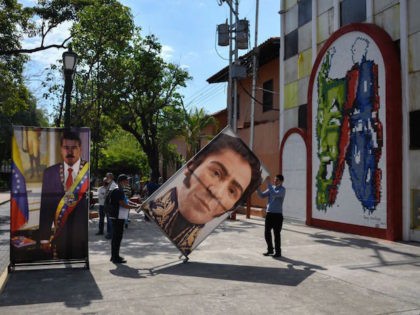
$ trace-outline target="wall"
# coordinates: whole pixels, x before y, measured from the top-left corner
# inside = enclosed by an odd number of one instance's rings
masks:
[[[392,231],[400,230],[401,216],[401,136],[401,109],[399,63],[396,47],[389,35],[377,26],[366,24],[352,24],[341,28],[330,37],[319,54],[312,71],[309,93],[309,135],[308,139],[311,150],[311,198],[309,205],[313,221],[318,225],[324,222],[315,220],[331,221],[347,224],[349,232],[353,229],[350,225],[369,228],[366,232],[393,239],[400,239],[401,235]]]
[[[400,172],[400,165],[403,160],[408,170],[397,176],[402,176],[401,185],[404,189],[393,193],[403,200],[401,207],[405,221],[410,221],[411,202],[406,197],[412,190],[420,188],[420,149],[408,148],[406,143],[410,142],[409,128],[404,127],[408,124],[412,112],[420,110],[420,97],[418,91],[420,84],[420,57],[418,53],[420,49],[420,20],[418,16],[420,9],[420,1],[412,0],[403,1],[393,0],[373,0],[369,1],[355,0],[303,0],[299,1],[283,0],[281,4],[281,23],[283,27],[281,36],[284,41],[283,59],[280,68],[280,73],[284,75],[282,83],[284,90],[284,97],[279,101],[284,110],[284,133],[299,126],[298,109],[308,103],[307,97],[302,97],[301,92],[309,89],[309,77],[312,70],[312,64],[334,32],[344,27],[342,18],[350,22],[365,23],[369,22],[377,25],[388,35],[398,48],[402,44],[401,35],[405,33],[401,26],[407,21],[407,32],[408,50],[407,54],[408,66],[407,72],[401,73],[408,88],[406,103],[403,82],[395,82],[397,88],[400,92],[399,96],[403,98],[401,118],[399,123],[404,126],[400,139],[394,138],[396,145],[389,144],[389,148],[384,145],[378,167],[382,168],[383,174],[394,174]],[[384,215],[380,216],[379,220],[384,228],[401,229],[401,219],[394,216],[389,217],[388,213],[390,205],[386,195],[376,206],[386,210]],[[334,219],[335,227],[342,228],[342,221],[352,224],[371,227],[377,225],[364,222],[359,222],[349,214],[339,214]],[[345,190],[353,191],[349,171],[346,167],[343,172]],[[392,150],[397,150],[401,156],[400,161],[387,161],[387,154]],[[389,129],[387,122],[392,116],[381,113],[382,117],[379,118],[385,129]],[[358,203],[354,200],[350,201],[348,196],[342,196],[344,200],[340,199],[337,204]],[[316,143],[312,133],[307,140],[314,148]],[[310,158],[315,165],[319,160],[315,151]],[[352,15],[352,9],[364,11],[364,15]],[[391,132],[384,131],[384,141],[390,141],[385,137],[394,136]],[[318,218],[314,220],[325,220],[325,215],[317,214]],[[310,117],[312,123],[316,123],[316,113]],[[381,185],[389,186],[388,181],[385,177]],[[402,11],[403,3],[407,3],[407,12]],[[400,235],[400,231],[393,231],[393,235]],[[309,177],[316,176],[313,169]],[[405,56],[399,56],[402,63]],[[398,55],[405,52],[397,50]],[[380,93],[384,92],[380,84]],[[390,194],[384,190],[381,194]],[[400,226],[395,227],[395,220]],[[308,190],[316,188],[311,185]],[[388,63],[387,57],[383,63]],[[311,18],[307,11],[311,11]],[[414,124],[420,124],[417,120]],[[381,103],[382,109],[385,104]],[[307,108],[308,114],[311,109]],[[406,229],[410,228],[405,224]]]

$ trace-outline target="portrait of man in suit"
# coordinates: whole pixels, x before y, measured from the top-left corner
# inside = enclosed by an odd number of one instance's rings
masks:
[[[45,169],[43,176],[40,209],[39,234],[39,242],[41,249],[50,254],[52,259],[79,259],[87,257],[88,253],[88,206],[86,197],[89,186],[89,163],[81,158],[82,148],[81,140],[78,133],[73,131],[65,130],[62,135],[60,141],[60,150],[62,161]]]

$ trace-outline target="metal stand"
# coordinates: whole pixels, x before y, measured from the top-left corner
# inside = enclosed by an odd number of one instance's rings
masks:
[[[179,257],[179,259],[182,259],[182,257],[184,257],[183,260],[183,263],[187,263],[189,259],[189,257],[183,254],[182,253]]]

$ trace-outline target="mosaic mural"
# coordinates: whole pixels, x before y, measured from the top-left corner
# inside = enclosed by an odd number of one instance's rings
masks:
[[[383,143],[383,128],[379,116],[380,107],[378,89],[378,65],[367,57],[370,43],[369,39],[362,37],[357,37],[351,47],[351,53],[353,65],[347,70],[345,76],[336,78],[331,77],[330,72],[336,50],[333,45],[327,52],[321,64],[316,82],[318,95],[318,106],[316,114],[316,131],[317,153],[319,164],[316,176],[316,206],[318,210],[326,210],[334,205],[338,194],[347,192],[340,192],[340,185],[344,170],[347,165],[350,176],[352,190],[365,211],[372,213],[381,200],[381,189],[382,171],[379,165],[381,159]]]

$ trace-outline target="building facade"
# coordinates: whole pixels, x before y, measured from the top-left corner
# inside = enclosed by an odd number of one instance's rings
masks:
[[[255,114],[251,114],[252,69],[251,64],[253,51],[239,58],[241,63],[247,66],[247,77],[238,80],[238,99],[237,134],[248,143],[253,129],[253,149],[271,174],[284,173],[287,190],[284,213],[288,217],[301,220],[310,225],[393,240],[420,240],[420,94],[416,92],[420,85],[420,57],[416,53],[420,48],[420,20],[415,16],[420,10],[420,0],[281,0],[280,5],[280,38],[271,38],[258,47],[258,66],[255,97]],[[226,82],[228,71],[227,67],[208,79],[209,83]],[[251,202],[251,206],[264,206],[263,202],[254,196]],[[277,54],[276,40],[280,40]]]
[[[279,70],[280,86],[279,110],[280,168],[286,179],[285,185],[289,185],[285,208],[288,215],[305,220],[308,224],[326,228],[395,240],[420,240],[420,98],[416,92],[420,85],[420,58],[416,52],[420,47],[420,21],[416,16],[420,10],[420,2],[413,0],[398,1],[370,0],[282,0],[280,4],[281,41]],[[302,188],[307,192],[302,195]]]

